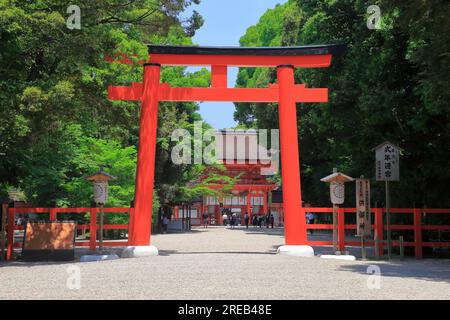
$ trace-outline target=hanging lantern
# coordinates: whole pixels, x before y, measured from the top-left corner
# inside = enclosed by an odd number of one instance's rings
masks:
[[[354,179],[342,173],[338,172],[334,169],[332,174],[325,177],[320,180],[324,182],[330,183],[330,199],[333,205],[339,205],[344,203],[345,197],[345,188],[344,183],[354,181]]]
[[[92,182],[93,182],[93,188],[94,202],[98,204],[105,204],[108,200],[108,181],[112,180],[116,180],[116,177],[112,176],[107,173],[100,170],[100,171],[91,176],[90,176],[86,179]]]

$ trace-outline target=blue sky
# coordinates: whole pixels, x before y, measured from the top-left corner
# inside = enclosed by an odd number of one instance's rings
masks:
[[[205,22],[202,28],[198,30],[193,39],[194,43],[205,46],[239,46],[239,39],[246,32],[247,28],[257,23],[259,19],[267,9],[272,8],[279,4],[285,3],[288,0],[201,0],[201,5],[191,7],[203,16]],[[217,129],[233,127],[237,124],[233,119],[233,114],[235,109],[233,103],[205,102],[200,105],[200,113],[205,121]],[[238,69],[229,67],[228,80],[229,87],[234,87]]]

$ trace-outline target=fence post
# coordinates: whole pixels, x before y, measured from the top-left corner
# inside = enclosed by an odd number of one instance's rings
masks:
[[[375,243],[378,244],[378,248],[375,248],[375,250],[378,250],[376,256],[381,257],[383,256],[384,249],[383,244],[383,212],[382,208],[375,208]]]
[[[7,203],[3,203],[2,206],[2,213],[1,220],[2,218],[1,224],[1,228],[0,232],[1,236],[0,242],[1,240],[1,250],[0,261],[2,261],[6,259],[5,257],[6,241],[6,225],[8,210],[9,204]]]
[[[340,252],[343,253],[345,250],[345,209],[343,208],[338,208],[338,247]]]
[[[9,208],[8,213],[7,235],[7,243],[8,241],[7,248],[6,259],[7,261],[11,260],[13,252],[14,244],[14,240],[15,220],[15,208]]]
[[[133,226],[134,216],[135,210],[134,212],[134,207],[130,207],[129,214],[129,219],[128,236],[128,240],[127,244],[130,245],[130,239],[132,239],[132,232],[133,232],[132,228],[129,227],[132,226]]]
[[[404,240],[403,236],[400,236],[399,239],[400,255],[400,259],[403,260],[404,256]]]
[[[90,250],[92,251],[96,251],[97,231],[97,208],[92,208],[91,206],[90,211],[90,242],[89,240]]]
[[[422,248],[422,223],[421,218],[422,214],[421,209],[415,209],[417,208],[413,209],[414,221],[414,232],[415,252],[415,256],[417,259],[421,259],[423,255]]]
[[[49,218],[51,222],[52,220],[52,222],[57,220],[56,208],[50,208],[49,213]]]

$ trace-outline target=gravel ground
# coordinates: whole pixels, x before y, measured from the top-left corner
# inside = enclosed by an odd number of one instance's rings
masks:
[[[0,299],[210,299],[407,299],[450,299],[450,260],[411,260],[384,262],[378,261],[340,261],[315,258],[303,258],[275,255],[276,248],[284,243],[282,230],[252,229],[247,230],[240,228],[233,230],[219,227],[205,229],[197,228],[190,233],[158,235],[152,238],[152,244],[160,248],[160,256],[137,259],[123,259],[112,261],[81,263],[30,263],[16,262],[0,265]],[[68,269],[71,265],[79,267],[81,274],[81,288],[77,290],[67,289]],[[367,271],[368,265],[376,265],[381,269],[380,289],[369,289],[366,283],[373,283]],[[330,249],[318,248],[315,252],[322,252]]]

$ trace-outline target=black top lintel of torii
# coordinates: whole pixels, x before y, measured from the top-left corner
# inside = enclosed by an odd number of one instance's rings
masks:
[[[322,55],[331,54],[335,56],[343,53],[346,49],[346,44],[329,44],[325,45],[310,45],[302,46],[280,47],[223,47],[201,46],[183,46],[161,45],[147,45],[150,54],[169,54],[192,55],[230,55],[253,56],[287,56],[310,55]]]

